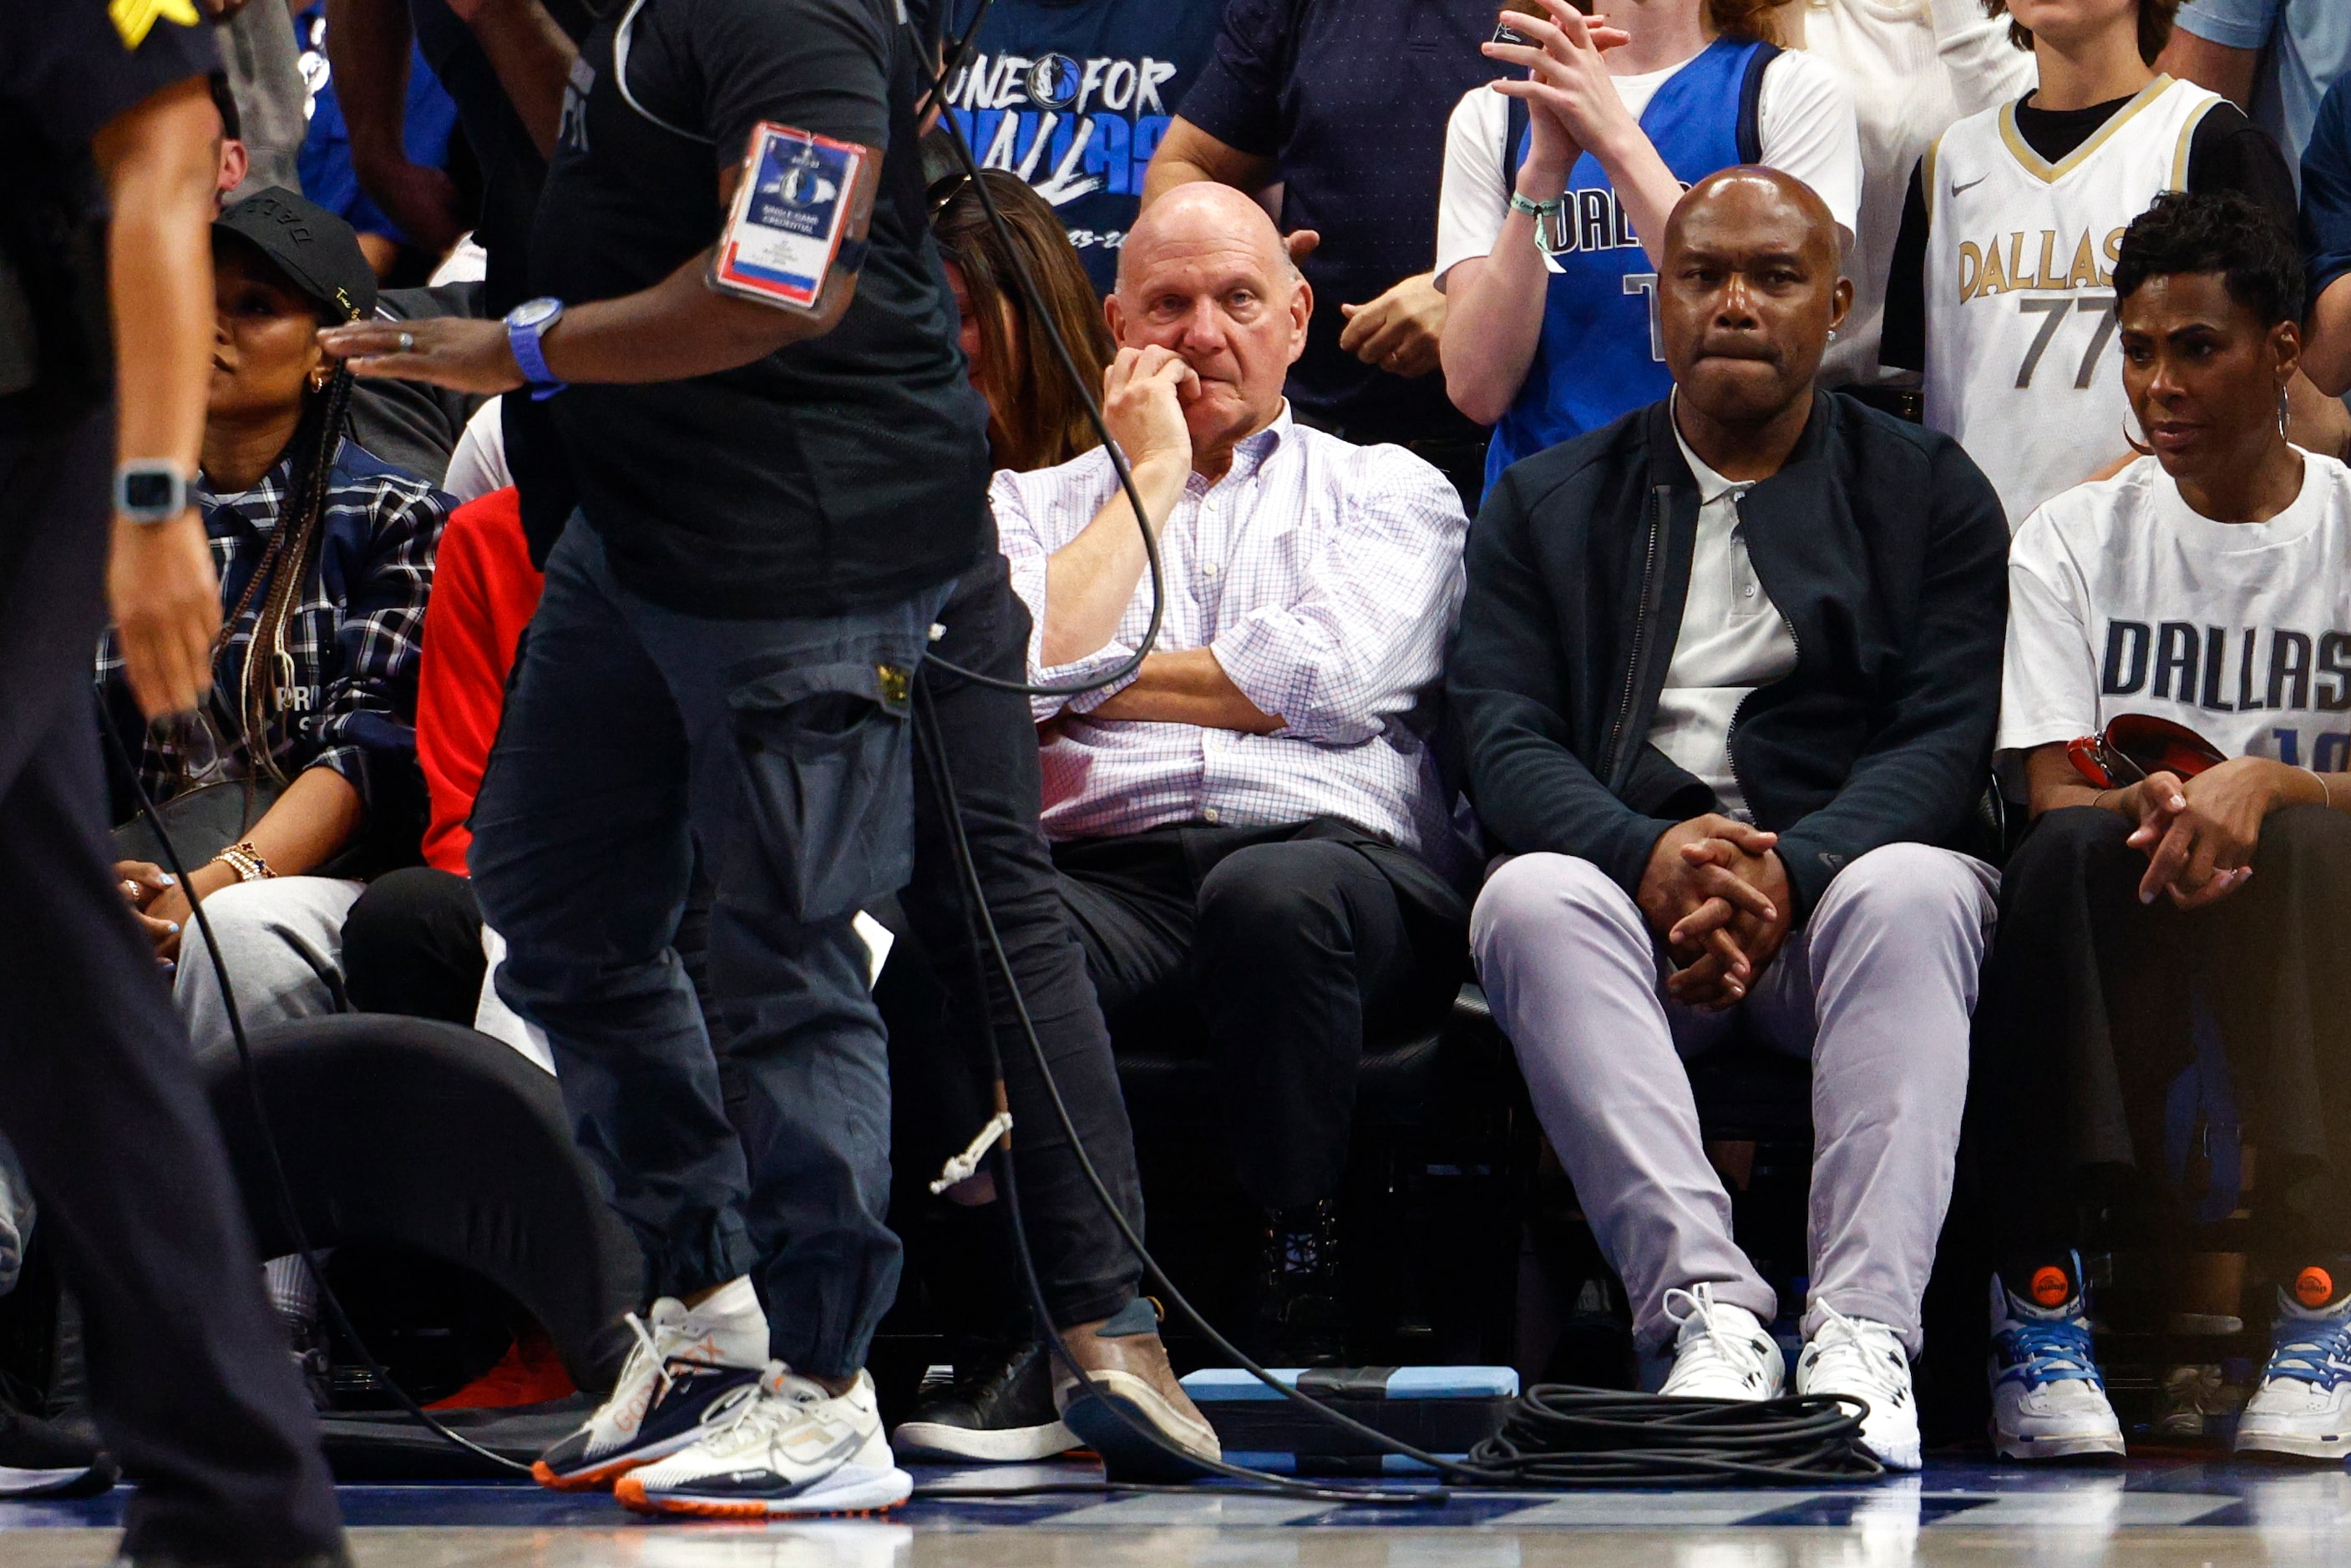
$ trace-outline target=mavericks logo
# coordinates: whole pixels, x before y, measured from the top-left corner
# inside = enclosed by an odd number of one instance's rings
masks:
[[[1055,206],[1097,192],[1122,195],[1140,194],[1145,169],[1170,121],[1171,111],[1162,94],[1178,72],[1175,63],[1153,57],[1093,57],[1083,60],[1053,51],[1034,58],[1015,54],[978,55],[952,81],[947,97],[949,111],[983,167],[1012,171]]]

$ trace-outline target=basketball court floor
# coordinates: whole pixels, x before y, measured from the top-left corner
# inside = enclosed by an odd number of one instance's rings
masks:
[[[563,1498],[524,1484],[350,1487],[343,1490],[359,1568],[1898,1568],[1902,1565],[2029,1563],[2061,1568],[2195,1568],[2207,1564],[2351,1564],[2351,1476],[2339,1469],[2288,1469],[2179,1458],[2135,1459],[2127,1468],[2053,1471],[1931,1459],[1925,1474],[1859,1488],[1541,1496],[1459,1494],[1442,1505],[1388,1508],[1225,1495],[1207,1487],[1178,1495],[1056,1495],[993,1501],[936,1496],[952,1488],[1088,1479],[1082,1467],[918,1472],[918,1500],[886,1518],[762,1525],[653,1522],[622,1513],[606,1498]],[[0,1568],[99,1568],[109,1561],[127,1488],[81,1502],[0,1505]]]

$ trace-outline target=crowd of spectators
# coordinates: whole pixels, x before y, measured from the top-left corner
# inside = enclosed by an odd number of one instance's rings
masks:
[[[1172,1041],[1211,1064],[1232,1179],[1262,1220],[1253,1349],[1285,1366],[1344,1363],[1354,1332],[1339,1211],[1364,1054],[1481,983],[1667,1394],[1853,1393],[1886,1464],[1919,1463],[1910,1366],[1964,1135],[1994,1189],[1993,1442],[2020,1459],[2122,1451],[2093,1343],[2076,1219],[2090,1181],[2140,1165],[2209,1013],[2265,1161],[2254,1252],[2277,1329],[2239,1446],[2327,1456],[2351,1439],[2351,1009],[2327,941],[2351,871],[2351,13],[2329,0],[960,0],[925,148],[930,235],[987,423],[995,551],[938,609],[941,658],[1086,693],[1029,700],[925,674],[935,730],[1005,788],[970,791],[971,846],[1061,1093],[1134,1224],[1144,1216],[1115,1058]],[[150,729],[102,647],[96,691],[138,771],[113,783],[126,826],[141,787],[219,851],[183,884],[127,849],[120,875],[200,1047],[227,1038],[225,1004],[189,915],[202,899],[248,1024],[360,1009],[482,1026],[552,1070],[624,1000],[508,951],[496,923],[555,919],[469,850],[477,798],[506,820],[578,815],[490,769],[502,744],[622,745],[630,683],[592,611],[608,567],[570,513],[688,504],[706,537],[642,536],[630,567],[690,586],[697,551],[744,562],[722,614],[799,590],[807,565],[750,472],[646,466],[612,422],[685,418],[668,402],[565,404],[360,376],[321,348],[321,328],[504,315],[553,269],[590,299],[622,259],[532,213],[603,57],[658,107],[744,88],[694,53],[694,0],[634,0],[602,16],[540,0],[254,0],[235,20],[214,250],[219,330],[198,484],[225,614],[208,708]],[[1791,1372],[1768,1331],[1780,1303],[1737,1242],[1683,1066],[1742,1031],[1812,1064],[1815,1149],[1802,1350]],[[1021,1204],[1059,1217],[1040,1260],[1053,1315],[1178,1444],[1215,1449],[1135,1310],[1137,1276],[1083,1265],[1121,1248],[1057,1134],[1024,1128]],[[899,1434],[903,1453],[1031,1459],[1077,1443],[1026,1308],[942,1283],[956,1369]],[[953,1153],[994,1108],[946,1085],[1002,995],[960,1022],[909,977],[953,944],[957,909],[914,892],[867,911],[895,1092],[940,1131],[901,1160]],[[506,720],[517,663],[612,661],[608,705]],[[985,1175],[953,1185],[925,1224],[959,1227],[966,1275],[1007,1268],[1001,1197]],[[721,1039],[777,1025],[710,1008],[705,950],[737,912],[698,875],[672,939]],[[860,487],[941,479],[854,471],[854,422],[828,416],[820,470],[854,535]],[[659,1319],[766,1360],[734,1285]],[[794,1123],[791,1063],[758,1050],[775,1136],[848,1145],[872,1132]],[[916,790],[915,882],[962,893],[931,783]],[[298,1355],[319,1350],[311,1285],[287,1259],[269,1273]],[[879,1308],[867,1302],[804,1354],[854,1376]],[[705,420],[759,375],[821,402],[821,373],[753,366],[712,379]],[[598,873],[611,921],[653,925],[616,861]],[[32,1230],[31,1203],[0,1181],[0,1226]],[[1087,402],[1131,472],[1137,518]]]

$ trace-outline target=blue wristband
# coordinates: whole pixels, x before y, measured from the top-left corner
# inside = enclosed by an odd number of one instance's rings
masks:
[[[562,318],[565,307],[560,300],[543,296],[517,306],[504,317],[511,352],[529,386],[533,400],[543,400],[564,389],[567,384],[552,374],[544,358],[540,341],[542,335]]]

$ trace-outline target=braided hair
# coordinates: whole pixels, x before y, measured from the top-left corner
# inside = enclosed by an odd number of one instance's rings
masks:
[[[285,711],[286,693],[293,682],[292,661],[283,646],[292,612],[317,559],[336,458],[348,430],[353,379],[347,366],[339,363],[324,388],[307,395],[304,411],[287,449],[295,454],[287,495],[270,544],[246,587],[245,598],[223,624],[223,646],[266,580],[267,587],[250,637],[236,689],[236,722],[247,753],[268,776],[282,784],[290,782],[279,766],[271,737],[272,718]]]

